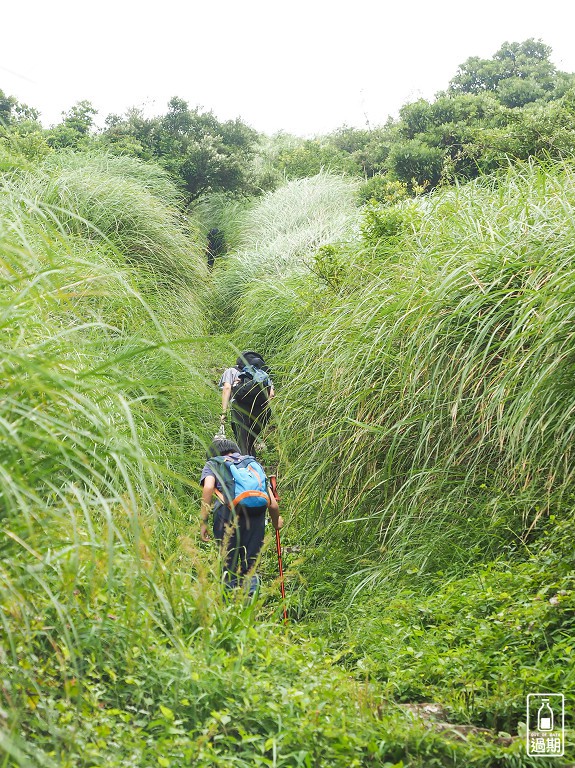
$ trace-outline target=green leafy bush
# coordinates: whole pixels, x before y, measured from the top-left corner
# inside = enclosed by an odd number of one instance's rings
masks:
[[[382,174],[377,174],[368,179],[361,186],[358,193],[358,199],[361,204],[373,201],[381,204],[392,205],[408,197],[408,188],[406,184],[400,181],[391,179],[387,176]]]
[[[437,578],[431,581],[412,581],[390,595],[384,590],[372,591],[347,611],[347,623],[341,622],[339,639],[349,666],[357,665],[381,681],[389,695],[404,701],[433,701],[448,709],[450,720],[469,723],[515,734],[525,718],[527,694],[542,691],[563,693],[567,696],[566,709],[571,706],[575,649],[573,643],[574,622],[573,539],[571,520],[553,519],[536,545],[525,550],[525,559],[498,560],[478,569],[466,578]],[[345,629],[353,625],[354,632]]]

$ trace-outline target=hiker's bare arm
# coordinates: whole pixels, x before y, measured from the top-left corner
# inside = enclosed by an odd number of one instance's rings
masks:
[[[272,399],[275,395],[275,391],[273,385],[270,387],[269,394],[269,399]]]
[[[229,404],[231,393],[232,387],[230,383],[224,383],[222,391],[222,416],[224,416],[227,410]]]
[[[277,531],[283,527],[283,519],[279,513],[279,506],[277,501],[272,494],[268,509],[273,526]]]
[[[201,532],[201,537],[203,541],[210,541],[210,536],[207,524],[210,514],[215,486],[215,476],[208,476],[203,480],[201,507],[201,524],[200,528]]]

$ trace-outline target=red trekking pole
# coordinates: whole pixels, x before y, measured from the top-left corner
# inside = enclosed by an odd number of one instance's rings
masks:
[[[278,560],[280,579],[280,586],[283,603],[283,609],[284,623],[288,623],[288,619],[286,605],[286,600],[283,569],[282,563],[281,546],[280,533],[279,529],[276,529],[276,545]],[[275,499],[279,502],[279,497],[277,491],[277,479],[275,475],[270,475],[270,486]]]

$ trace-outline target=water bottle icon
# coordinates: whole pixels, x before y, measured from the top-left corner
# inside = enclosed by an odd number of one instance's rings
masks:
[[[538,731],[553,731],[553,711],[549,704],[549,699],[543,698],[541,706],[538,711],[537,723]]]

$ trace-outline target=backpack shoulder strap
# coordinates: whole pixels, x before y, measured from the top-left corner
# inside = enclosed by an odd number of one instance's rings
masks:
[[[254,456],[248,455],[247,454],[243,456],[240,459],[235,461],[234,464],[239,467],[242,466],[247,466],[250,462],[257,461]]]
[[[217,479],[219,480],[224,490],[223,492],[216,488],[214,490],[214,494],[222,504],[231,509],[234,496],[234,480],[230,468],[230,463],[237,463],[229,456],[217,456],[211,458],[207,464],[211,464]]]

